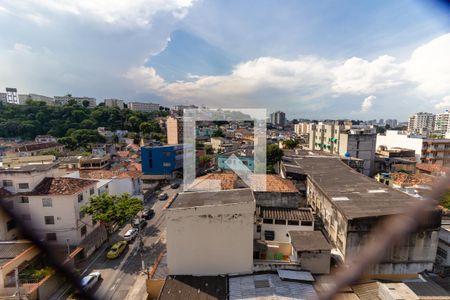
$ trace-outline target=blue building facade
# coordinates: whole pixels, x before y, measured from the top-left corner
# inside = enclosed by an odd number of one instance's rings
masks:
[[[235,167],[233,168],[239,169],[240,164],[238,164],[237,159],[241,160],[241,161],[244,165],[245,166],[253,172],[254,170],[254,158],[250,156],[236,156],[238,157],[233,160],[232,158],[231,165]],[[231,170],[231,168],[224,162],[227,161],[230,157],[230,155],[219,155],[217,159],[218,163],[218,167],[223,170]]]
[[[174,172],[182,169],[183,165],[183,145],[150,146],[141,147],[141,159],[142,169],[143,175],[149,178],[159,179],[160,178],[169,178],[174,176]]]

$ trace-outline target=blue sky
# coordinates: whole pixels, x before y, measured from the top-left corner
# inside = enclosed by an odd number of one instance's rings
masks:
[[[3,70],[0,74],[0,89],[13,85],[23,93],[33,92],[48,95],[70,94],[95,96],[99,100],[110,97],[157,102],[166,105],[190,103],[214,107],[253,107],[287,111],[288,118],[351,118],[355,119],[390,118],[404,119],[416,110],[437,112],[450,107],[450,8],[446,1],[282,1],[124,0],[34,0],[12,1],[0,0],[0,62]]]

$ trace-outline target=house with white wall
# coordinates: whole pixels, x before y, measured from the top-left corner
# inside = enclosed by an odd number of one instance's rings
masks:
[[[91,217],[81,212],[81,207],[88,204],[90,196],[98,194],[96,185],[98,181],[84,179],[61,177],[57,178],[53,177],[46,177],[30,192],[19,193],[14,204],[14,209],[17,214],[21,216],[24,222],[28,222],[29,226],[34,229],[36,234],[48,242],[63,245],[78,245],[97,225],[93,221]]]
[[[235,189],[215,192],[186,192],[178,194],[166,211],[167,231],[167,260],[170,275],[214,275],[234,273],[247,273],[252,272],[253,264],[253,229],[255,206],[255,200],[251,189]]]
[[[59,172],[57,163],[48,163],[46,164],[36,164],[24,165],[17,167],[4,168],[0,168],[0,186],[12,193],[28,192],[32,190],[46,177],[53,177],[58,176]]]

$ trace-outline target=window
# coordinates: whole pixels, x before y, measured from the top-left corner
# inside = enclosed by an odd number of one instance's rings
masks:
[[[9,187],[13,186],[13,184],[12,180],[3,180],[3,186],[5,187]]]
[[[171,167],[171,163],[167,162],[164,162],[163,165],[163,167]]]
[[[79,214],[79,219],[83,219],[85,215],[86,214],[82,211],[80,211]]]
[[[87,231],[87,228],[85,224],[84,226],[82,226],[80,230],[81,236],[82,236],[86,235]]]
[[[27,183],[19,183],[19,189],[28,189],[29,188],[29,184]]]
[[[312,226],[313,225],[312,221],[301,221],[301,225],[304,226]]]
[[[286,225],[286,221],[285,220],[277,219],[275,220],[275,224],[280,225]]]
[[[44,220],[46,225],[48,225],[55,224],[54,217],[55,216],[44,216]]]
[[[7,221],[6,224],[6,230],[9,231],[15,228],[16,227],[15,220],[12,219],[12,220]]]
[[[19,201],[21,202],[19,203],[29,203],[29,198],[26,196],[21,196]]]
[[[437,247],[437,255],[445,259],[447,258],[447,251],[439,247]]]
[[[297,225],[298,226],[299,225],[299,221],[297,220],[288,220],[288,225]]]
[[[43,207],[52,207],[52,199],[50,198],[44,198],[42,199]]]
[[[95,192],[94,188],[91,188],[90,191],[90,195],[93,195]]]
[[[78,195],[78,202],[82,202],[83,200],[83,194],[82,193]]]
[[[31,219],[31,215],[29,214],[22,214],[22,220],[26,221],[30,221]]]
[[[49,241],[56,241],[57,239],[56,233],[47,233],[46,236],[46,240]]]
[[[259,233],[261,232],[261,225],[257,225],[256,231]]]
[[[266,224],[273,224],[273,219],[263,219],[263,223]]]
[[[265,240],[273,240],[275,239],[275,235],[274,231],[269,231],[267,230],[264,232]]]

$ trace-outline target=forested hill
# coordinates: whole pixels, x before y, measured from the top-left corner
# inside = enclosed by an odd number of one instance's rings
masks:
[[[102,106],[98,106],[94,108],[87,108],[74,102],[61,106],[48,106],[42,102],[34,102],[30,101],[25,105],[16,105],[0,103],[0,137],[20,137],[24,139],[33,139],[37,135],[48,134],[59,138],[70,136],[77,132],[96,134],[97,127],[104,127],[114,130],[120,129],[127,130],[131,132],[139,132],[141,123],[146,122],[158,128],[160,127],[152,121],[155,117],[167,114],[161,111],[149,113],[138,112],[127,109],[121,109]]]

